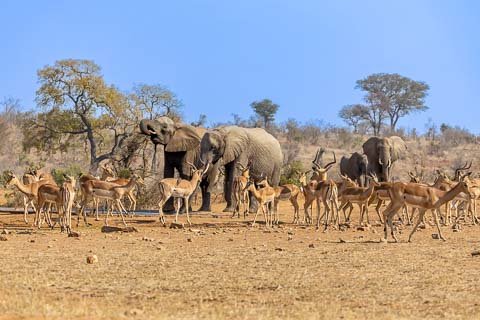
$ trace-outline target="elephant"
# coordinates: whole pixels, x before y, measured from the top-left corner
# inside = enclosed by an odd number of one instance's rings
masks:
[[[175,168],[178,172],[181,179],[191,179],[191,166],[187,163],[192,163],[201,168],[199,160],[201,140],[207,129],[176,122],[165,116],[154,119],[142,119],[139,125],[141,133],[150,137],[150,139],[155,146],[155,152],[153,162],[155,164],[157,145],[163,145],[165,158],[164,171],[164,178],[174,178]],[[204,176],[200,184],[202,195],[202,204],[199,211],[211,211],[210,198],[210,190],[209,186],[215,183],[218,176],[218,169],[219,165],[215,166],[210,166],[208,171]],[[164,211],[173,211],[173,202],[169,201],[165,206]]]
[[[263,129],[259,128],[246,128],[235,126],[223,126],[206,132],[201,141],[200,161],[205,164],[210,163],[215,164],[222,160],[224,168],[224,195],[227,205],[223,212],[233,212],[232,193],[232,188],[234,177],[239,175],[241,167],[249,167],[251,179],[257,182],[265,178],[271,186],[278,186],[280,178],[280,173],[283,161],[283,155],[278,140]],[[255,211],[255,201],[251,201],[250,211]]]
[[[391,181],[391,173],[394,163],[405,156],[407,149],[405,142],[399,136],[392,136],[387,138],[371,137],[363,144],[363,150],[368,159],[368,170],[369,174],[374,174],[378,177],[379,181]]]
[[[344,175],[357,182],[359,186],[364,187],[366,186],[367,164],[367,157],[363,154],[357,152],[353,152],[350,157],[343,156],[340,162],[340,174]]]

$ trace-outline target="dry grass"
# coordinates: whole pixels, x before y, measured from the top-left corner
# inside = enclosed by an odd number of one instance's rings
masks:
[[[365,231],[350,230],[345,232],[331,230],[327,233],[316,232],[312,227],[295,226],[286,223],[268,232],[262,226],[251,229],[244,221],[219,213],[217,218],[210,214],[194,215],[192,229],[179,230],[164,228],[152,217],[133,218],[128,223],[138,229],[138,233],[101,234],[99,222],[89,228],[80,228],[81,238],[68,238],[56,229],[27,232],[20,215],[5,214],[0,216],[3,227],[15,231],[7,236],[8,241],[0,241],[1,252],[0,259],[0,318],[126,318],[157,319],[161,318],[256,319],[287,318],[312,319],[329,319],[334,318],[355,319],[442,318],[451,319],[478,318],[480,307],[477,296],[480,290],[480,279],[477,272],[480,257],[471,257],[471,251],[480,247],[480,235],[476,227],[466,226],[457,234],[444,227],[448,242],[441,242],[430,237],[435,228],[430,227],[417,233],[412,244],[379,243],[382,229],[379,225]],[[292,221],[291,207],[284,203],[282,221]],[[85,263],[88,254],[97,254],[99,262],[92,265]],[[399,236],[405,241],[408,227]],[[223,205],[216,205],[218,212]]]

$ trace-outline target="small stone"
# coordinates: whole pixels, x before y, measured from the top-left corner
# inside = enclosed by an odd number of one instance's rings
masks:
[[[170,228],[173,229],[184,229],[184,224],[182,223],[177,223],[173,222],[170,224]]]
[[[359,226],[355,229],[358,231],[365,231],[369,228],[366,226]]]
[[[35,239],[31,239],[30,242],[31,243],[35,243]]]
[[[374,229],[372,228],[371,232],[375,234],[377,233],[376,229]]]
[[[6,236],[2,235],[0,237],[0,241],[8,241],[8,238]]]
[[[288,234],[288,241],[294,240],[293,239],[293,238],[292,234]]]
[[[315,246],[312,242],[310,245],[309,243],[309,248],[315,248]]]
[[[193,241],[192,238],[187,238],[187,242],[192,242]]]
[[[86,260],[87,264],[93,264],[98,262],[98,257],[95,255],[91,255],[87,256]]]
[[[471,252],[471,255],[474,256],[480,256],[480,251],[476,250],[476,251]]]
[[[194,229],[190,228],[189,231],[192,232],[196,233],[200,233],[203,231],[199,229]]]
[[[280,247],[276,247],[275,250],[276,251],[285,251],[285,249]]]
[[[132,309],[124,312],[125,316],[138,316],[143,314],[143,311],[139,309]]]
[[[80,234],[76,232],[73,232],[73,231],[69,233],[68,236],[68,237],[72,237],[76,238],[80,237]]]
[[[215,214],[212,214],[212,218],[217,218],[215,219],[220,218],[220,216]]]
[[[431,237],[432,235],[432,239],[438,240],[439,239],[439,235],[437,234],[432,234]]]
[[[228,241],[233,242],[235,240],[233,238],[229,238]]]
[[[341,238],[339,238],[339,243],[346,243],[346,241]]]
[[[50,248],[54,247],[51,245],[46,246],[49,248]]]

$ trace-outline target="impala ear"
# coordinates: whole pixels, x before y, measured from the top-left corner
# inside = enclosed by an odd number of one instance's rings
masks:
[[[201,139],[199,135],[193,126],[182,124],[178,124],[176,128],[175,132],[172,137],[168,143],[165,147],[165,151],[170,152],[178,152],[191,150],[199,146]]]
[[[233,161],[240,156],[241,153],[247,148],[248,142],[248,136],[243,128],[231,128],[226,134],[224,138],[225,144],[225,149],[223,155],[223,160],[225,164],[229,163]]]

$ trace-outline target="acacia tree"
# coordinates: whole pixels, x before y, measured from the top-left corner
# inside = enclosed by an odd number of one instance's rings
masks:
[[[271,100],[267,99],[263,99],[262,101],[254,102],[251,103],[251,106],[254,111],[263,122],[264,128],[268,128],[270,125],[275,119],[275,115],[278,110],[279,106],[279,105],[272,102]]]
[[[36,93],[36,101],[41,110],[37,113],[31,113],[24,123],[24,147],[30,147],[34,146],[42,150],[52,148],[53,152],[58,148],[66,150],[71,146],[70,142],[76,138],[82,138],[86,141],[85,148],[89,155],[91,172],[96,172],[101,161],[114,158],[120,151],[125,144],[128,137],[132,135],[142,114],[140,109],[115,87],[106,84],[100,72],[100,67],[90,60],[80,60],[68,59],[56,61],[54,65],[46,67],[38,71],[38,79],[40,86]],[[107,150],[102,153],[99,149],[100,144],[109,146]]]
[[[180,120],[181,118],[179,111],[183,105],[182,101],[178,99],[174,93],[163,86],[158,84],[152,85],[142,83],[134,86],[133,93],[129,97],[138,105],[139,105],[145,116],[151,119],[154,119],[161,116],[167,116],[175,120]]]
[[[360,89],[366,92],[365,100],[369,107],[377,110],[370,110],[370,114],[375,116],[375,125],[380,128],[382,124],[378,121],[388,118],[390,123],[390,130],[395,131],[398,120],[403,117],[413,112],[424,111],[429,108],[425,105],[425,100],[429,87],[425,82],[415,81],[407,77],[402,76],[398,74],[393,74],[380,73],[373,74],[364,79],[357,81],[356,88]]]
[[[343,119],[347,124],[353,127],[353,131],[354,133],[358,133],[358,127],[361,122],[365,120],[365,106],[360,104],[357,104],[353,105],[347,105],[341,108],[339,112],[339,117]]]

